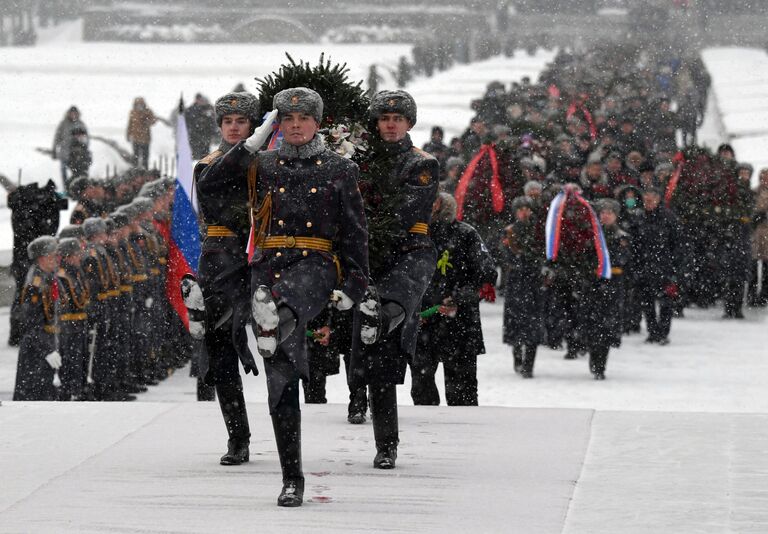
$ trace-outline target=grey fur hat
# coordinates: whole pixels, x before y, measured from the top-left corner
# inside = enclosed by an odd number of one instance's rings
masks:
[[[527,197],[528,193],[534,189],[538,189],[539,191],[543,191],[544,187],[542,183],[538,181],[534,180],[529,180],[531,181],[526,182],[523,188],[523,192]]]
[[[154,200],[164,195],[167,190],[166,185],[163,179],[159,179],[143,184],[138,194],[139,197],[145,197]]]
[[[417,107],[415,101],[411,95],[405,91],[401,90],[384,90],[375,94],[372,99],[368,111],[369,120],[377,120],[382,114],[389,113],[397,113],[405,116],[412,127],[416,124],[417,114]]]
[[[280,119],[286,114],[295,112],[308,114],[313,116],[318,124],[322,123],[324,104],[322,98],[318,93],[311,89],[303,87],[295,87],[278,92],[273,99],[273,108],[278,109],[278,119]]]
[[[260,119],[259,102],[257,97],[250,93],[246,92],[232,92],[224,95],[215,101],[215,109],[217,125],[221,127],[223,116],[236,114],[248,117],[251,121],[253,128],[257,125]]]
[[[84,235],[86,239],[90,239],[96,235],[107,232],[106,222],[102,219],[97,217],[91,217],[84,220],[82,226]]]
[[[456,219],[457,209],[457,202],[453,196],[446,192],[441,192],[437,195],[440,202],[438,210],[432,215],[433,221],[446,222],[452,222]]]
[[[59,231],[58,239],[75,238],[80,239],[84,238],[84,234],[83,229],[81,225],[67,225]]]
[[[612,211],[614,214],[619,215],[621,211],[621,206],[619,202],[613,199],[607,198],[603,198],[595,202],[595,207],[598,212],[603,211]]]
[[[33,261],[41,257],[55,253],[57,249],[57,240],[51,236],[40,236],[28,244],[27,249],[28,258]]]
[[[512,202],[512,209],[516,211],[517,210],[526,207],[530,209],[532,206],[531,199],[527,196],[519,196],[514,198]]]
[[[455,166],[462,167],[464,164],[464,160],[461,158],[456,156],[452,156],[447,158],[445,165],[446,170],[448,170],[454,167]]]
[[[112,213],[111,212],[110,217],[113,222],[114,229],[119,229],[129,225],[130,221],[129,217],[122,211],[116,211]]]
[[[124,212],[128,217],[133,218],[145,212],[152,212],[154,207],[154,202],[149,198],[141,196],[137,196],[131,203],[126,206]]]
[[[60,239],[58,242],[57,250],[60,255],[64,257],[68,256],[72,256],[81,252],[82,248],[80,241],[77,238],[68,238]]]

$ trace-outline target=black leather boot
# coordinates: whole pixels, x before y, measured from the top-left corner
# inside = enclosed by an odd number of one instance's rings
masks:
[[[373,462],[374,468],[383,469],[392,469],[396,467],[397,449],[399,441],[399,435],[396,388],[396,384],[384,384],[386,385],[369,386],[369,401],[377,453]]]
[[[528,379],[533,378],[533,371],[536,355],[537,349],[537,345],[525,345],[523,349],[523,359],[520,373],[522,378]]]
[[[241,384],[228,384],[224,385],[216,385],[215,388],[228,434],[227,453],[220,458],[220,465],[239,465],[249,461],[249,444],[250,432],[243,392]]]
[[[589,356],[589,360],[590,370],[595,380],[604,380],[609,347],[599,347],[590,351]]]
[[[281,401],[272,415],[272,420],[281,468],[283,481],[282,490],[277,500],[277,505],[284,507],[297,507],[303,504],[304,478],[302,469],[301,450],[301,413],[297,405],[298,398],[295,405],[291,402]]]
[[[513,356],[514,362],[514,373],[520,374],[522,370],[523,364],[523,344],[515,343],[512,347]]]

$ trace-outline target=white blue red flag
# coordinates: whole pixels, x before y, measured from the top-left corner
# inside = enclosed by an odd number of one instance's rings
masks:
[[[177,172],[175,192],[169,234],[169,252],[166,285],[167,297],[187,328],[189,326],[188,315],[180,294],[180,283],[183,276],[189,273],[196,274],[201,248],[197,215],[197,207],[194,193],[192,156],[182,102],[180,102],[176,131],[176,146]]]

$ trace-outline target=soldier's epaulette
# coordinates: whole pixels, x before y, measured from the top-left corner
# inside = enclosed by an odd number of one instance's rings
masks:
[[[97,258],[98,256],[96,249],[92,248],[90,251],[90,256],[94,258]]]
[[[202,159],[198,161],[198,164],[202,164],[206,165],[209,164],[216,158],[223,154],[224,153],[220,150],[215,150],[215,151],[202,158]]]
[[[32,281],[31,284],[34,287],[40,287],[42,282],[42,278],[40,276],[36,275],[37,276],[34,276]]]

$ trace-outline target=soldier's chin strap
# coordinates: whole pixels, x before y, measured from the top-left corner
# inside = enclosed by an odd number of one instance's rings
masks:
[[[382,304],[381,310],[382,316],[382,328],[388,334],[397,328],[405,319],[405,312],[404,308],[394,301],[388,301]]]

